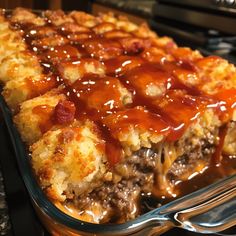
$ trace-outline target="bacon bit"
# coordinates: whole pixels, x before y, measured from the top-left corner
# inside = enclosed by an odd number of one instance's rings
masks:
[[[73,121],[74,119],[76,109],[74,103],[69,101],[59,101],[55,108],[54,115],[55,119],[58,124],[67,124]]]
[[[119,40],[121,44],[125,51],[129,54],[134,54],[139,53],[148,48],[151,46],[151,41],[149,39],[131,38],[124,38]]]

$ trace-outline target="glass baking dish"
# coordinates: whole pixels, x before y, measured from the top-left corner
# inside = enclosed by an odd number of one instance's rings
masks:
[[[25,145],[21,139],[20,135],[13,123],[11,111],[0,94],[0,107],[13,145],[16,159],[20,173],[27,189],[34,208],[38,216],[43,224],[52,235],[57,236],[84,236],[88,235],[109,236],[121,236],[125,235],[142,236],[150,236],[159,235],[175,227],[183,228],[190,231],[206,234],[218,233],[236,225],[236,174],[208,186],[171,202],[142,215],[134,220],[121,224],[95,224],[82,221],[72,217],[59,210],[46,196],[38,184],[30,165],[30,156]],[[41,14],[41,10],[33,10],[34,13]],[[6,13],[10,14],[13,10],[5,9]]]
[[[153,210],[141,216],[136,219],[123,224],[94,224],[81,221],[77,219],[73,218],[59,210],[53,203],[48,200],[38,184],[32,172],[29,159],[31,159],[12,121],[12,115],[5,102],[2,96],[0,96],[0,105],[13,145],[19,169],[34,206],[36,212],[47,230],[54,235],[64,235],[68,236],[73,235],[107,235],[111,236],[134,235],[143,235],[148,236],[155,235],[159,235],[174,227],[179,227],[190,231],[204,233],[211,233],[220,232],[236,224],[236,174],[211,185]]]
[[[19,134],[12,121],[12,115],[5,102],[2,96],[0,96],[0,105],[6,125],[12,141],[19,169],[32,201],[34,207],[37,214],[48,231],[54,235],[114,235],[118,236],[129,235],[158,235],[163,233],[174,227],[178,227],[195,232],[208,233],[220,232],[235,225],[236,225],[236,175],[231,176],[209,186],[164,205],[149,212],[133,220],[123,224],[94,224],[78,220],[60,211],[52,202],[48,200],[38,184],[32,172],[29,159],[30,157],[23,142],[22,141]]]

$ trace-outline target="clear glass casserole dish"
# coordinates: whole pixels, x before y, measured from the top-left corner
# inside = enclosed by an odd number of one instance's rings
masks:
[[[54,235],[143,235],[158,235],[163,233],[174,227],[180,227],[192,231],[204,233],[208,233],[219,232],[235,224],[235,213],[234,211],[236,203],[234,199],[235,195],[235,189],[236,177],[234,176],[207,187],[203,189],[157,208],[133,220],[123,224],[95,224],[84,222],[69,216],[58,209],[46,196],[37,182],[31,167],[29,153],[12,121],[12,113],[1,96],[0,102],[3,113],[12,141],[14,147],[19,168],[35,209],[39,217],[47,229]]]
[[[39,186],[32,172],[29,160],[29,156],[21,139],[18,132],[12,123],[11,113],[1,95],[0,100],[0,105],[14,148],[19,169],[34,206],[36,212],[42,222],[49,232],[55,235],[134,235],[159,235],[174,227],[179,227],[190,231],[202,233],[213,233],[220,232],[233,226],[236,224],[236,175],[229,177],[202,189],[178,199],[151,211],[141,216],[136,219],[123,224],[94,224],[81,221],[69,216],[61,211],[51,202],[47,198]]]

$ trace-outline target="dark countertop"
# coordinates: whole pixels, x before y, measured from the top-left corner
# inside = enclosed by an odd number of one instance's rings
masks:
[[[8,235],[8,234],[10,231],[10,223],[8,210],[8,206],[7,204],[5,191],[3,177],[1,166],[1,163],[0,166],[0,235]],[[0,109],[0,131],[1,137],[3,135],[5,130],[3,118]],[[1,145],[0,144],[1,155],[0,159],[3,160],[2,154],[3,155],[5,154]],[[2,142],[0,143],[1,144],[2,144]]]
[[[8,209],[6,201],[5,191],[4,190],[3,179],[1,171],[0,172],[0,217],[0,235],[6,235],[10,230],[10,223],[8,213]]]
[[[17,165],[14,151],[5,123],[3,120],[1,109],[0,112],[0,148],[1,152],[0,157],[0,219],[0,235],[13,236],[45,236],[41,225],[33,210],[29,196],[22,179],[18,169],[18,165]]]

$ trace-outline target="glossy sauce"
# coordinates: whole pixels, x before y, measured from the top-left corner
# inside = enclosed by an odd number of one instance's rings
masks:
[[[105,60],[104,63],[106,67],[106,72],[108,75],[119,76],[123,75],[130,70],[136,67],[140,66],[146,61],[141,58],[142,57],[132,56],[123,55],[118,57],[109,59],[110,60]]]
[[[95,58],[99,60],[104,60],[116,57],[122,55],[124,51],[119,41],[107,39],[105,39],[101,37],[94,37],[83,42],[83,46],[88,53],[89,53],[92,58]]]
[[[71,87],[76,96],[73,97],[76,98],[76,103],[78,106],[78,111],[80,114],[80,102],[87,105],[81,111],[85,114],[91,119],[96,120],[100,120],[104,117],[120,109],[124,108],[124,106],[120,94],[119,89],[121,85],[118,79],[111,77],[100,77],[96,75],[86,75],[81,79],[77,80]],[[92,112],[92,116],[88,115]]]
[[[234,110],[236,106],[236,89],[221,89],[223,90],[215,95],[215,99],[219,101],[219,108],[218,112],[221,119],[221,120],[226,121],[228,121],[233,114]]]
[[[39,127],[42,133],[44,133],[48,131],[54,124],[54,122],[52,118],[53,116],[54,111],[54,107],[50,106],[45,104],[46,105],[41,105],[34,107],[32,112],[38,116],[39,118]]]
[[[236,98],[236,90],[232,89],[229,93],[224,91],[216,96],[205,95],[198,88],[198,81],[197,66],[194,62],[195,58],[189,58],[189,50],[183,49],[173,50],[174,44],[159,47],[155,55],[148,52],[149,48],[156,47],[149,39],[143,39],[136,37],[130,33],[116,30],[113,24],[105,24],[109,28],[103,29],[104,24],[98,25],[91,29],[68,22],[60,26],[54,26],[49,22],[44,26],[34,26],[30,24],[14,24],[15,28],[23,30],[25,40],[30,50],[38,55],[46,75],[53,74],[56,78],[60,73],[60,66],[68,62],[92,58],[104,64],[106,68],[106,76],[85,75],[72,84],[62,77],[54,84],[54,79],[47,81],[41,85],[29,85],[32,89],[38,86],[37,93],[43,93],[48,88],[62,84],[66,86],[65,93],[76,109],[68,109],[68,113],[74,113],[70,117],[75,117],[83,120],[88,118],[96,122],[106,143],[107,156],[111,166],[115,165],[122,158],[123,152],[120,144],[117,139],[119,132],[124,131],[131,125],[154,133],[158,133],[165,136],[168,143],[178,140],[187,128],[210,107],[219,113],[222,120],[226,122],[232,114]],[[122,84],[132,95],[132,103],[124,104],[119,89]],[[49,128],[51,120],[44,119],[45,107],[35,108],[35,113],[42,117],[44,126]],[[213,158],[217,160],[221,154],[221,144]],[[186,82],[190,79],[196,82],[196,86],[191,86]],[[224,132],[222,132],[220,143],[224,142]],[[163,53],[170,53],[169,57],[163,55]],[[73,119],[68,117],[67,121]],[[153,58],[153,63],[149,61]]]
[[[49,61],[53,63],[57,63],[61,61],[72,61],[77,60],[80,58],[80,54],[78,49],[72,46],[67,44],[68,45],[60,46],[56,46],[50,50],[46,51],[46,52],[41,54],[41,56],[42,60],[47,61]]]
[[[192,173],[195,174],[193,178],[190,178],[186,181],[179,182],[174,188],[174,191],[179,193],[177,197],[179,198],[195,191],[210,185],[211,184],[228,176],[236,174],[236,158],[234,157],[228,156],[224,156],[222,159],[220,164],[210,164],[209,166],[205,166],[204,171],[200,173]],[[161,205],[163,205],[176,199],[176,197],[174,198],[166,196],[163,196],[159,198],[157,198],[152,195],[143,194],[140,201],[142,208],[142,214],[143,214],[151,210],[156,208]]]
[[[34,80],[30,78],[27,79],[26,84],[27,87],[30,92],[30,98],[32,98],[43,94],[53,88],[57,87],[58,83],[58,82],[55,76],[51,76],[49,75],[42,78],[39,80]]]
[[[107,125],[114,136],[117,137],[121,131],[125,132],[129,129],[129,125],[127,124],[131,124],[136,128],[140,129],[144,131],[149,131],[153,133],[165,135],[169,133],[170,129],[170,127],[162,118],[159,114],[153,113],[141,107],[137,107],[130,109],[126,109],[126,110],[109,116],[104,119],[104,123]]]
[[[221,163],[210,165],[208,167],[202,174],[198,175],[191,179],[190,180],[181,182],[181,183],[176,187],[182,191],[180,191],[182,196],[195,191],[200,188],[207,186],[213,183],[218,180],[222,179],[228,176],[232,175],[236,173],[236,160],[235,156],[223,156]]]

